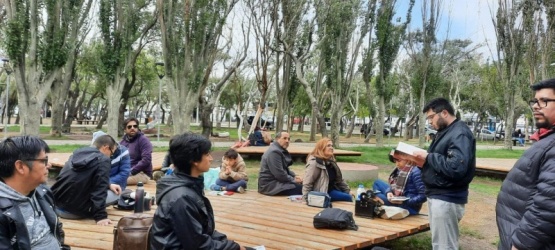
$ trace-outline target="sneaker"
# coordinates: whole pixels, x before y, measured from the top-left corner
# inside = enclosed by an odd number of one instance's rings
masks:
[[[222,191],[222,187],[216,184],[212,184],[210,187],[210,190],[217,191]]]
[[[245,189],[241,186],[237,189],[237,192],[241,193],[245,193]]]

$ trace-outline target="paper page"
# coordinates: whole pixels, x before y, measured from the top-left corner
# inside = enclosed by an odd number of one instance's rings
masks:
[[[394,153],[394,157],[398,159],[402,159],[411,161],[418,166],[422,167],[425,163],[425,159],[419,158],[418,159],[415,155],[414,157],[414,152],[419,151],[424,151],[426,150],[411,145],[406,143],[400,142],[399,141],[397,148],[396,148]]]
[[[413,155],[415,151],[425,151],[422,149],[417,147],[406,143],[400,142],[399,142],[397,147],[396,150],[400,151],[409,155]]]

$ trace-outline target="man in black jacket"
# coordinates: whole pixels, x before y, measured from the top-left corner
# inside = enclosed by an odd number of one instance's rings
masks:
[[[211,142],[203,136],[189,133],[184,134],[174,137],[170,145],[169,152],[171,160],[175,168],[174,173],[164,177],[157,183],[156,194],[158,207],[154,215],[153,222],[150,232],[150,249],[195,249],[218,250],[242,250],[247,249],[228,239],[225,235],[215,230],[214,212],[209,200],[204,195],[204,187],[203,178],[201,174],[209,170],[212,158],[210,154]]]
[[[112,223],[108,216],[105,208],[106,206],[107,190],[109,189],[109,175],[111,167],[111,162],[110,157],[117,148],[117,144],[111,136],[107,135],[103,135],[96,139],[94,143],[94,147],[88,147],[77,149],[66,163],[56,180],[56,182],[52,187],[57,207],[56,211],[60,217],[70,219],[93,218],[96,222],[96,224],[105,226]]]
[[[48,187],[41,184],[47,181],[48,173],[48,158],[46,154],[49,150],[47,145],[42,139],[32,136],[20,136],[16,137],[10,137],[0,142],[0,249],[59,249],[63,246],[64,234],[61,224],[53,209],[54,205],[52,194]]]
[[[537,141],[529,148],[515,164],[506,177],[497,198],[496,211],[496,217],[500,240],[499,249],[555,249],[555,140],[555,79],[550,79],[535,84],[530,87],[535,91],[535,97],[529,102],[532,109],[538,130],[529,139]]]
[[[445,98],[437,98],[429,102],[422,111],[432,127],[438,131],[427,152],[423,151],[414,152],[416,156],[425,159],[425,163],[422,168],[422,180],[426,188],[426,194],[428,203],[430,227],[432,235],[432,249],[458,249],[459,228],[458,223],[464,214],[464,208],[468,200],[468,187],[474,176],[476,163],[475,157],[476,147],[474,136],[466,124],[456,118],[452,105]]]

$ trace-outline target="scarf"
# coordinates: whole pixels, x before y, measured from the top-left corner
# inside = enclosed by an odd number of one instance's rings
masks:
[[[539,128],[534,134],[530,136],[530,140],[537,141],[538,141],[542,138],[543,138],[548,135],[555,131],[554,130],[553,128],[546,129],[548,128]]]
[[[396,196],[402,196],[404,191],[405,186],[408,180],[408,176],[414,166],[410,165],[406,164],[402,169],[396,168],[392,173],[389,178],[389,182],[391,189],[392,193]]]

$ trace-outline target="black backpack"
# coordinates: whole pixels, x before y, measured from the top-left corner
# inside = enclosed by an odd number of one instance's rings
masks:
[[[351,212],[344,210],[336,208],[326,208],[314,216],[313,224],[315,228],[342,229],[347,229],[358,230],[358,226],[356,225]]]

